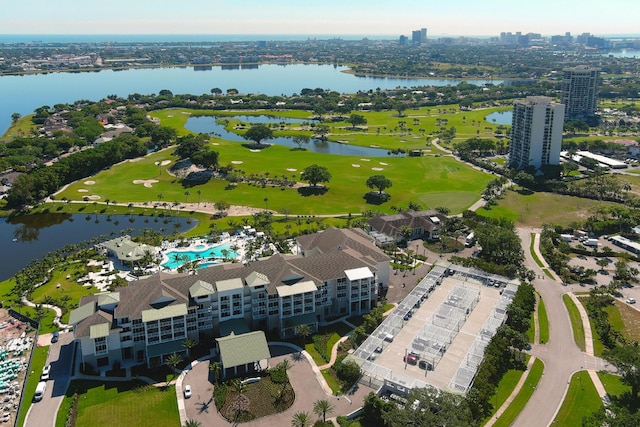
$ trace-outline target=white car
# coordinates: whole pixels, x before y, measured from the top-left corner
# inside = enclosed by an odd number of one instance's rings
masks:
[[[631,304],[635,304],[636,302],[636,300],[634,298],[630,297],[626,299],[626,303]]]
[[[44,381],[49,380],[50,376],[51,365],[49,364],[45,366],[44,367],[41,376],[41,380]]]
[[[184,395],[185,399],[186,399],[190,398],[192,394],[192,390],[190,385],[185,385],[184,390]]]

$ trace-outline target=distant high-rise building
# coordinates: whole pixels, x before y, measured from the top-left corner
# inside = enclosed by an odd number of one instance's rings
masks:
[[[403,35],[402,34],[399,38],[399,45],[403,46],[408,44],[408,37]]]
[[[426,43],[427,37],[427,31],[426,27],[421,29],[412,31],[412,43],[415,44],[421,44]]]
[[[588,66],[576,66],[578,67],[565,68],[563,72],[561,102],[565,105],[565,120],[586,120],[595,116],[597,101],[597,94],[599,69]]]
[[[564,105],[554,102],[549,97],[537,96],[532,96],[522,100],[514,101],[509,158],[509,165],[518,169],[523,169],[528,166],[532,166],[538,169],[543,165],[559,165],[564,119]]]

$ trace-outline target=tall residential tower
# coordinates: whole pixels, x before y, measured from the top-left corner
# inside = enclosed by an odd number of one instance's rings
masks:
[[[533,166],[537,169],[545,165],[555,165],[559,164],[565,108],[563,104],[553,102],[551,98],[540,96],[532,96],[522,100],[514,101],[509,158],[509,165],[518,169],[523,169],[529,166]]]
[[[565,105],[565,120],[587,120],[595,116],[597,101],[597,93],[599,69],[588,66],[578,66],[570,68],[563,69],[562,88],[561,103]]]

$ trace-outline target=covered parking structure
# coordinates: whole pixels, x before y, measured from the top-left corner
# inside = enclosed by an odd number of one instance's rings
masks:
[[[220,353],[220,359],[222,366],[222,377],[226,379],[232,369],[232,376],[245,375],[254,372],[264,370],[268,368],[268,362],[271,356],[264,331],[255,331],[239,335],[235,335],[232,331],[230,335],[216,339]]]

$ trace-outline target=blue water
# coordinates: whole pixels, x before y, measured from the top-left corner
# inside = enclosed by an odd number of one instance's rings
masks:
[[[503,112],[495,112],[490,114],[485,117],[485,120],[492,123],[504,125],[512,125],[512,121],[513,113],[512,111],[505,111]]]
[[[223,258],[223,250],[228,250],[227,257],[230,258],[235,258],[238,254],[230,249],[230,244],[222,244],[209,249],[204,249],[201,251],[171,251],[166,254],[169,259],[167,262],[162,264],[163,267],[171,269],[177,269],[185,262],[184,259],[185,256],[191,261],[198,259],[209,260],[215,258]],[[175,259],[174,255],[179,255],[181,259]]]
[[[97,101],[113,94],[124,97],[134,93],[155,94],[166,88],[176,94],[209,94],[212,88],[217,87],[224,90],[235,87],[241,93],[265,94],[271,96],[298,94],[302,89],[319,87],[345,93],[402,87],[458,85],[461,81],[452,79],[413,79],[358,77],[344,72],[348,68],[329,65],[282,65],[268,64],[252,69],[240,69],[228,70],[216,67],[206,71],[194,71],[194,67],[182,67],[147,69],[135,69],[119,71],[107,70],[72,73],[55,73],[0,77],[0,135],[10,126],[12,113],[31,114],[35,109],[45,105],[52,106],[59,103],[71,103],[82,99]],[[498,85],[501,81],[474,80],[469,83],[481,85],[491,82]]]
[[[307,144],[303,144],[302,147],[314,152],[326,154],[353,156],[361,156],[378,157],[397,156],[384,149],[356,146],[326,141],[316,140],[312,140]],[[241,135],[227,131],[223,123],[218,123],[219,120],[223,120],[224,116],[219,118],[210,116],[197,116],[188,118],[185,127],[195,133],[204,133],[214,135],[219,138],[230,141],[248,143]],[[255,123],[278,123],[282,122],[291,123],[297,123],[304,122],[305,120],[289,118],[275,117],[261,115],[259,116],[240,116],[228,117],[238,119],[244,122]],[[298,144],[296,144],[292,138],[284,137],[277,137],[264,141],[265,144],[275,144],[282,145],[293,148],[298,148]]]
[[[68,244],[73,244],[91,239],[96,236],[105,236],[105,240],[123,234],[135,235],[142,229],[152,229],[164,235],[170,235],[176,229],[181,232],[186,231],[196,225],[197,221],[184,218],[118,215],[70,214],[52,213],[14,217],[10,219],[0,218],[0,280],[4,280],[12,276],[34,259],[40,258],[45,254],[61,248]],[[91,207],[87,209],[92,211]]]

